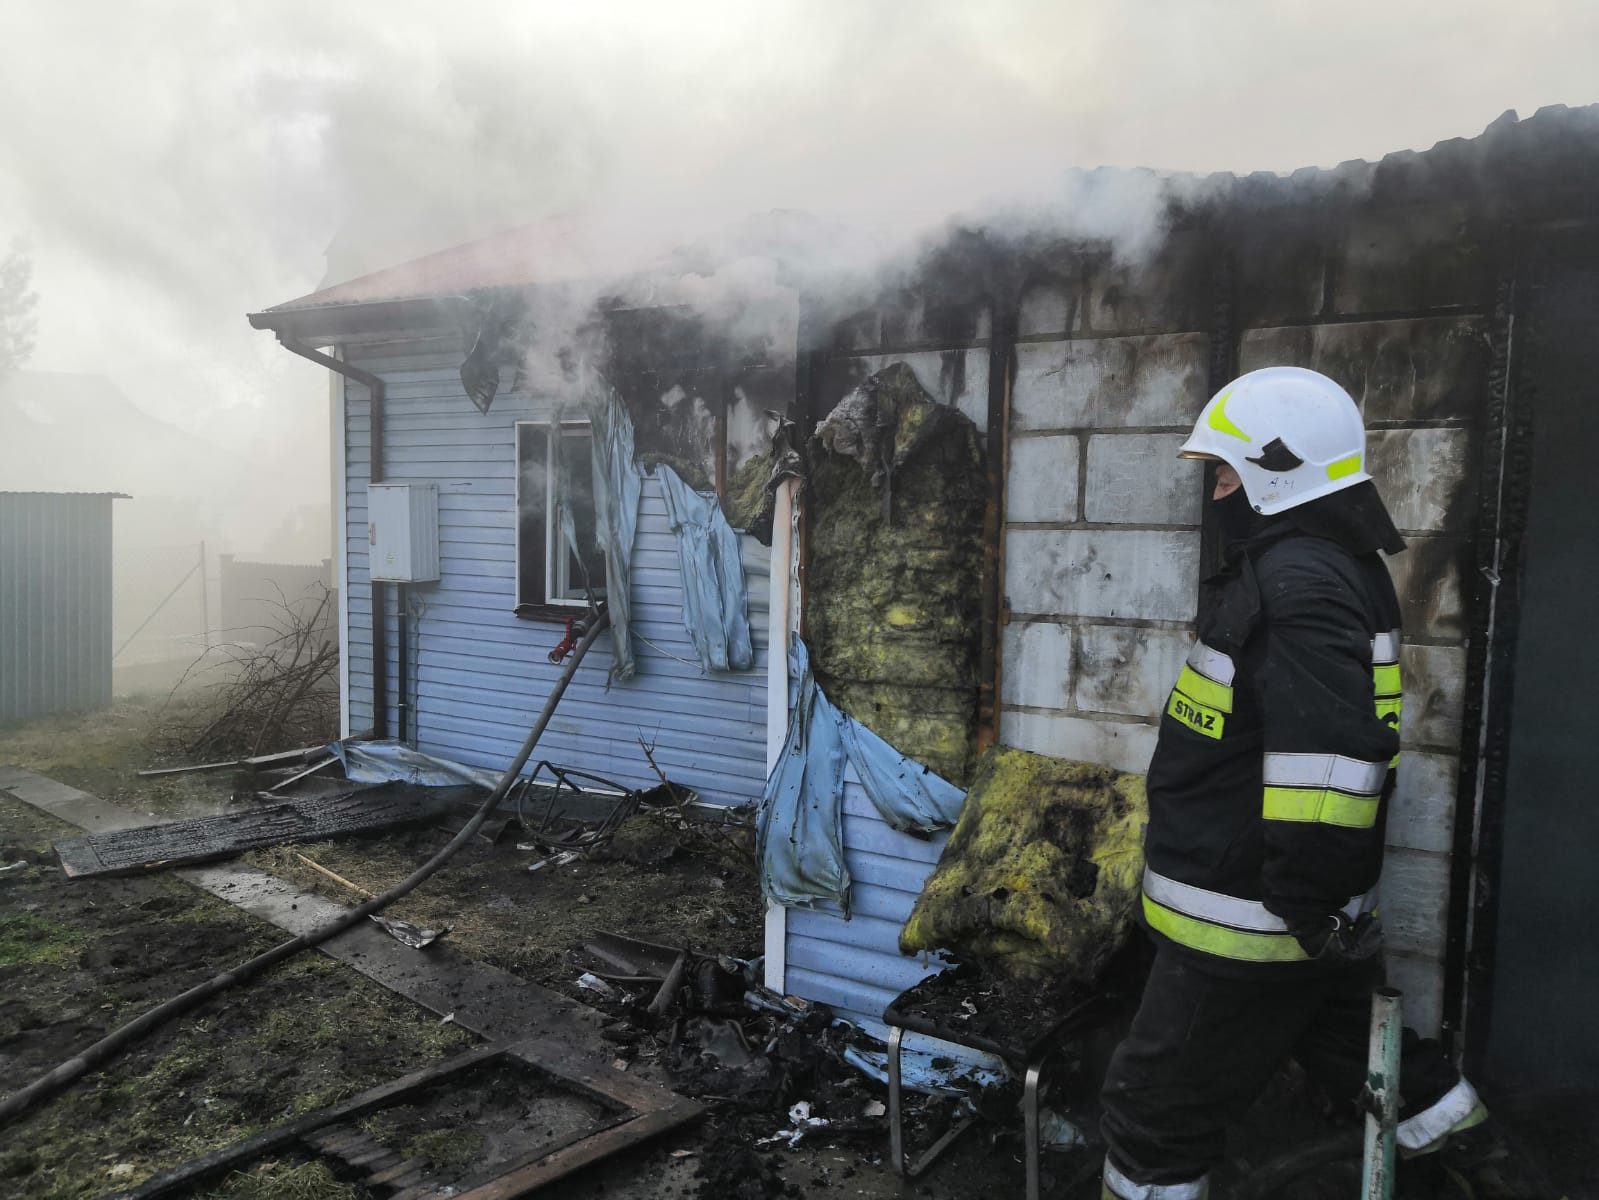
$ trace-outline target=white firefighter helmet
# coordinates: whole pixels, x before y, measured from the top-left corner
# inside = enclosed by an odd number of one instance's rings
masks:
[[[1263,515],[1276,514],[1370,479],[1365,462],[1366,438],[1361,414],[1349,394],[1334,381],[1316,372],[1298,367],[1270,367],[1247,373],[1221,389],[1203,409],[1189,438],[1180,449],[1180,457],[1221,460],[1236,470],[1252,509]]]

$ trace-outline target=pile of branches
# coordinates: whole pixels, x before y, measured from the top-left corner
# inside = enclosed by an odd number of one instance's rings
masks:
[[[759,879],[755,850],[753,809],[725,810],[717,816],[697,809],[695,793],[670,781],[655,761],[652,744],[647,744],[641,734],[638,741],[645,758],[661,783],[640,796],[639,816],[662,830],[668,840],[690,855],[736,871],[752,880]]]
[[[209,651],[185,675],[185,679],[208,657],[207,673],[217,673],[208,702],[189,710],[202,716],[173,723],[160,738],[167,753],[202,760],[248,757],[335,740],[339,731],[338,682],[338,646],[329,637],[329,612],[334,593],[323,587],[317,605],[276,602],[279,615],[267,640],[259,645],[234,643]]]

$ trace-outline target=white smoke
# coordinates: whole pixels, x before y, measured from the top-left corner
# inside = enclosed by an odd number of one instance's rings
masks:
[[[110,374],[139,405],[255,463],[234,497],[202,497],[257,541],[298,501],[326,494],[326,378],[245,325],[242,315],[341,279],[524,222],[587,214],[609,257],[644,259],[771,210],[812,214],[743,227],[751,262],[782,242],[791,267],[842,276],[872,269],[959,213],[1102,238],[1136,256],[1161,236],[1163,183],[1148,175],[1069,175],[1102,164],[1208,172],[1324,165],[1477,132],[1504,108],[1591,100],[1599,8],[1582,0],[1527,0],[1510,20],[1489,0],[1403,6],[1356,0],[1336,10],[1304,0],[1090,0],[1075,4],[1013,0],[810,0],[452,4],[420,0],[276,0],[271,4],[15,0],[0,7],[0,238],[33,235],[40,322],[37,369]],[[685,271],[683,301],[712,312],[736,311],[764,268],[746,264],[710,283]],[[745,313],[757,328],[779,315]]]

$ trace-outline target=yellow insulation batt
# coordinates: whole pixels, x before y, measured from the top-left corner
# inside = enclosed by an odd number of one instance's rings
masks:
[[[1134,918],[1143,863],[1142,837],[1148,811],[1142,776],[997,746],[982,757],[958,822],[901,935],[900,948],[905,955],[944,949],[959,961],[977,963],[1020,979],[1091,980],[1122,942]]]

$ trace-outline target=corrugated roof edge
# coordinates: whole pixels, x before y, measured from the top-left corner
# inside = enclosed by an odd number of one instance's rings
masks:
[[[1496,156],[1506,156],[1517,168],[1555,152],[1586,149],[1599,169],[1599,103],[1578,107],[1556,104],[1541,107],[1525,121],[1509,109],[1475,137],[1442,139],[1426,150],[1397,150],[1374,162],[1352,158],[1332,168],[1304,167],[1287,174],[1263,171],[1240,176],[1229,172],[1200,174],[1156,172],[1164,178],[1200,185],[1204,198],[1196,207],[1271,207],[1308,200],[1367,197],[1385,203],[1412,196],[1420,199],[1439,186],[1468,184],[1480,192],[1492,181],[1481,172]],[[319,333],[366,324],[354,315],[381,306],[465,303],[467,292],[599,278],[640,266],[592,256],[578,225],[570,221],[546,221],[523,226],[401,263],[248,315],[252,327],[282,331],[315,323]],[[1579,182],[1563,170],[1555,178],[1570,188]],[[1518,172],[1506,185],[1525,186],[1528,181]]]
[[[114,499],[129,499],[134,498],[129,494],[118,492],[55,491],[25,490],[0,490],[0,497],[13,496],[49,496],[60,497],[69,496],[108,497]]]

